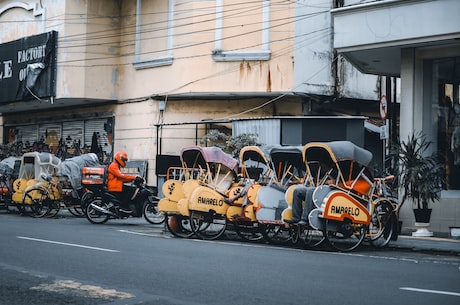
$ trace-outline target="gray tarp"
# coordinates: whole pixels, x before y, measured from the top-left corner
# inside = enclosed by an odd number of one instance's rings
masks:
[[[95,167],[100,166],[97,155],[93,153],[89,153],[83,155],[74,157],[66,160],[62,162],[58,172],[58,176],[66,176],[69,180],[73,188],[77,190],[81,188],[82,168],[85,167]]]
[[[9,157],[5,159],[4,158],[1,162],[0,160],[0,174],[5,175],[9,175],[13,173],[14,165],[14,164],[17,159],[18,158],[13,157]]]

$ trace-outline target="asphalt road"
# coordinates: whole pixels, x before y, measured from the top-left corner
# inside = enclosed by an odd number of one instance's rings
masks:
[[[162,226],[149,225],[143,219],[134,219],[111,221],[103,225],[92,225],[86,219],[69,216],[52,219],[37,219],[11,214],[0,214],[1,231],[0,238],[0,305],[49,304],[142,304],[146,305],[195,304],[265,304],[355,304],[442,304],[460,304],[460,261],[458,257],[431,256],[423,253],[410,253],[365,249],[346,254],[327,251],[310,251],[230,240],[208,241],[174,238],[162,233]]]

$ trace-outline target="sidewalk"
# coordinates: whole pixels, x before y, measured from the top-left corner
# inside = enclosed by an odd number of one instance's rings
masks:
[[[407,235],[399,235],[396,241],[392,240],[389,244],[389,248],[400,249],[410,249],[414,251],[424,251],[448,253],[453,255],[460,256],[460,239],[447,238],[429,237],[415,237]]]

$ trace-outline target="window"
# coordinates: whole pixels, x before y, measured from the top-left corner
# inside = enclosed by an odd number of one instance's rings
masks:
[[[433,60],[433,86],[437,86],[438,95],[437,100],[437,118],[437,149],[438,153],[445,165],[445,169],[447,185],[446,189],[455,190],[460,190],[460,56],[453,58],[446,58]]]
[[[242,2],[237,4],[228,0],[216,0],[216,23],[215,46],[213,53],[213,59],[216,61],[231,61],[254,60],[269,60],[271,53],[269,49],[270,5],[270,1],[266,0],[262,1]]]

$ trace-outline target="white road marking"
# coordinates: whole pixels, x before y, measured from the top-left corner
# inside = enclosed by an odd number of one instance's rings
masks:
[[[116,250],[101,248],[88,246],[76,244],[61,242],[48,240],[32,238],[29,237],[17,236],[17,238],[21,239],[34,241],[48,243],[62,245],[76,247],[94,250],[109,252],[121,252],[117,250]]]
[[[460,297],[460,293],[454,292],[445,291],[435,290],[422,289],[409,287],[400,287],[401,290],[406,290],[411,291],[428,293],[437,294],[449,295],[456,296]]]

